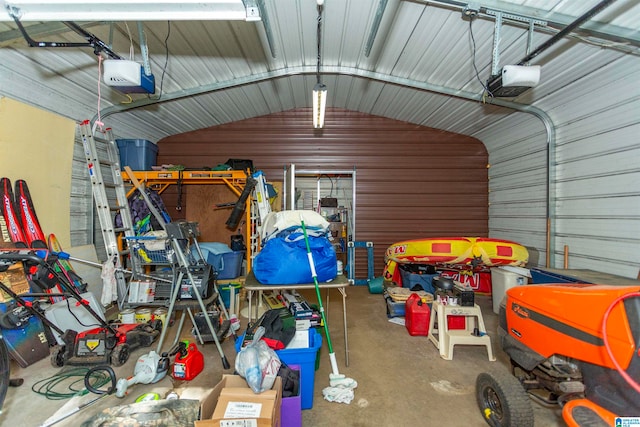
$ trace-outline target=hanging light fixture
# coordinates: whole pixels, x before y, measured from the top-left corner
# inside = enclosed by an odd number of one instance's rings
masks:
[[[327,91],[326,85],[321,83],[317,83],[314,87],[313,92],[313,128],[322,128],[324,125],[324,120],[326,103]]]
[[[321,47],[321,31],[322,15],[324,0],[317,0],[318,17],[317,20],[317,58],[316,79],[316,83],[313,89],[312,97],[313,107],[313,127],[317,129],[324,127],[324,121],[327,93],[327,87],[320,80]]]

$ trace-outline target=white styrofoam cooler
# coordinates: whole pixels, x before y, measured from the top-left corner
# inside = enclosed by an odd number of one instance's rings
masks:
[[[45,310],[45,317],[65,332],[68,329],[81,332],[98,327],[100,324],[96,318],[90,314],[88,310],[84,307],[79,305],[77,300],[71,298],[57,302],[49,306]],[[92,292],[81,293],[81,297],[89,302],[89,306],[104,320],[104,309],[95,297]],[[62,345],[64,343],[55,331],[52,331],[58,343]]]
[[[517,286],[527,284],[531,274],[529,270],[525,268],[509,266],[491,267],[492,297],[493,309],[494,313],[498,314],[500,305],[508,289]]]

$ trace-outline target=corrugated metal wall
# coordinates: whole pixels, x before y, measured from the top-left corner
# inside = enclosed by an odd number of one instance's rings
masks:
[[[634,58],[618,56],[601,68],[602,77],[616,75],[613,83],[598,85],[590,78],[576,78],[570,89],[551,92],[544,99],[541,106],[552,118],[556,132],[555,150],[551,153],[551,203],[552,240],[551,267],[562,268],[564,264],[564,247],[568,249],[568,267],[572,269],[590,269],[635,278],[640,267],[640,226],[640,141],[637,136],[640,132],[640,65]],[[516,114],[473,135],[486,142],[490,155],[490,235],[520,241],[538,253],[541,266],[545,263],[546,198],[545,194],[547,181],[546,134],[540,121],[531,115]]]
[[[514,114],[481,132],[482,138],[490,147],[489,153],[489,233],[491,237],[511,240],[519,242],[528,248],[530,257],[530,265],[544,265],[546,256],[547,180],[547,142],[545,129],[540,120],[528,114]]]
[[[256,168],[264,171],[268,180],[282,181],[284,166],[293,162],[298,169],[357,169],[357,225],[358,241],[374,241],[376,276],[382,272],[384,251],[390,244],[402,240],[433,236],[486,236],[488,232],[487,152],[483,144],[475,138],[375,116],[336,109],[328,110],[325,127],[321,132],[312,130],[310,109],[298,109],[173,136],[159,141],[158,163],[182,164],[189,168],[212,167],[231,158],[252,159]],[[165,191],[167,207],[174,217],[177,193],[171,189]],[[365,271],[358,260],[356,271]]]

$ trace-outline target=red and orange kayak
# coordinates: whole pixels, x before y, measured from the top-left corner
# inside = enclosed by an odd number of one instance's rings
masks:
[[[436,237],[399,242],[388,247],[385,253],[385,261],[384,278],[389,281],[397,277],[397,263],[429,264],[434,265],[452,265],[456,266],[469,265],[475,267],[487,267],[503,265],[523,266],[528,262],[529,254],[525,247],[513,241],[499,239],[476,237]]]

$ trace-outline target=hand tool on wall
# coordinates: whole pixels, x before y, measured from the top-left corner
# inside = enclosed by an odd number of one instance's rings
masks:
[[[226,222],[227,227],[231,229],[235,229],[238,225],[242,216],[245,211],[245,205],[248,198],[251,194],[257,183],[255,179],[251,177],[248,177],[245,186],[228,219]]]

